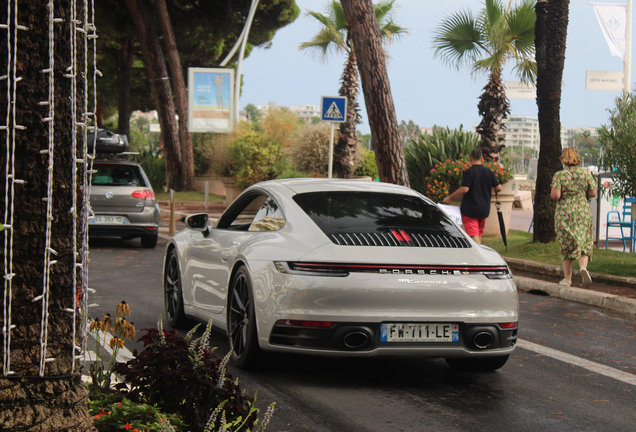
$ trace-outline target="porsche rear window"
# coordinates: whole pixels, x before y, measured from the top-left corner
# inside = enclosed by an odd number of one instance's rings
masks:
[[[433,247],[470,247],[461,231],[454,225],[446,214],[436,206],[417,197],[405,195],[368,192],[314,192],[295,195],[294,200],[334,243],[350,245],[424,246]]]

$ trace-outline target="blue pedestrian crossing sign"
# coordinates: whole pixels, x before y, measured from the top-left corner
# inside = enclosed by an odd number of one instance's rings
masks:
[[[346,97],[332,96],[322,96],[321,101],[321,120],[328,122],[345,122],[346,118],[346,110],[347,102]]]

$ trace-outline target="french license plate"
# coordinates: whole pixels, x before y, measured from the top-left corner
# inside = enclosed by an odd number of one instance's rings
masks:
[[[459,342],[459,330],[457,324],[443,323],[383,323],[381,326],[381,333],[380,337],[382,342]]]
[[[90,219],[90,223],[93,224],[126,224],[127,222],[126,218],[122,216],[113,216],[97,215]]]

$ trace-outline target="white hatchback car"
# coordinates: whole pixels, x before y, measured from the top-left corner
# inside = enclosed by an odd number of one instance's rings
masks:
[[[245,190],[227,209],[214,226],[208,226],[208,214],[193,215],[186,219],[186,229],[174,236],[167,246],[164,264],[164,292],[167,317],[171,327],[183,326],[187,317],[207,321],[214,317],[214,324],[227,333],[234,360],[239,367],[249,367],[261,350],[342,356],[404,356],[443,357],[451,367],[473,370],[494,370],[503,366],[516,345],[519,314],[517,290],[506,262],[493,250],[475,243],[436,204],[409,188],[384,183],[347,180],[313,179],[288,179],[259,183]]]

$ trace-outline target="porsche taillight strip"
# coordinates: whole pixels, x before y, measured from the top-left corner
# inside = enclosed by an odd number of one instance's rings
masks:
[[[482,274],[491,279],[507,279],[512,277],[507,266],[474,266],[420,265],[396,265],[374,264],[353,264],[331,263],[293,262],[281,263],[277,261],[276,265],[280,272],[282,267],[290,273],[294,273],[336,275],[342,276],[353,272],[358,273],[399,274],[428,275],[451,275]]]

